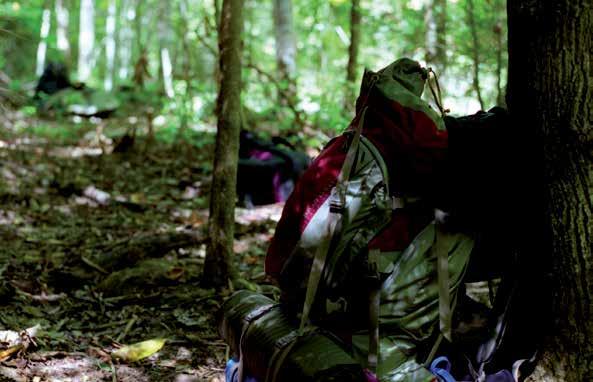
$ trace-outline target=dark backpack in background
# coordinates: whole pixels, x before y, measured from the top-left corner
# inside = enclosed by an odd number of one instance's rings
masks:
[[[265,140],[250,132],[242,130],[240,136],[240,142],[237,184],[237,191],[239,202],[247,207],[276,203],[285,201],[293,190],[296,182],[309,165],[310,160],[307,155],[299,151],[285,139],[278,137],[274,137],[270,140]]]

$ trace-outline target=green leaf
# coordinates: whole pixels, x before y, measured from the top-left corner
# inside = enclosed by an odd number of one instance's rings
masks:
[[[148,357],[157,352],[165,345],[166,339],[153,339],[125,346],[112,352],[112,356],[127,362],[134,362]]]

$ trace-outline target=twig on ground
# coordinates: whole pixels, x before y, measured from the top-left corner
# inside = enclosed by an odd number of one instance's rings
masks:
[[[135,323],[137,319],[137,316],[134,315],[129,321],[124,329],[124,331],[116,338],[116,342],[121,343],[131,329]]]

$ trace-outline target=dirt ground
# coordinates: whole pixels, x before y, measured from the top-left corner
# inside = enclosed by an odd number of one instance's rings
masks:
[[[178,146],[136,137],[133,146],[118,153],[111,152],[119,140],[108,137],[111,131],[122,131],[122,121],[42,121],[16,113],[5,115],[1,119],[0,150],[0,381],[222,381],[226,347],[217,334],[216,313],[224,297],[200,286],[200,277],[205,256],[204,226],[207,221],[210,157],[208,147]],[[237,209],[235,252],[240,272],[247,287],[256,288],[264,279],[262,264],[265,250],[281,211],[281,204],[251,210]],[[138,361],[116,359],[111,354],[122,346],[153,339],[166,339],[160,350]]]

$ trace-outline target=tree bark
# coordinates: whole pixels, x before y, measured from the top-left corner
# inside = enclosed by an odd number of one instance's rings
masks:
[[[472,47],[473,73],[473,86],[475,91],[482,110],[484,109],[484,104],[483,99],[481,93],[481,88],[479,74],[480,59],[479,50],[479,40],[475,18],[475,9],[473,0],[467,0],[467,4],[466,11],[467,21],[470,29],[472,41]]]
[[[219,61],[221,77],[221,81],[217,104],[218,126],[215,151],[210,201],[209,230],[209,242],[202,281],[205,285],[221,288],[227,287],[229,279],[236,279],[236,273],[233,262],[234,211],[236,194],[236,182],[241,114],[241,33],[243,25],[242,12],[243,0],[224,0],[221,17],[221,25],[219,39]]]
[[[591,0],[561,0],[553,2],[515,0],[508,2],[509,51],[509,80],[508,103],[511,114],[521,129],[522,141],[529,155],[543,163],[541,174],[543,197],[535,199],[543,213],[533,218],[543,220],[544,225],[539,232],[533,231],[530,236],[536,249],[542,249],[538,243],[546,231],[551,233],[549,243],[550,256],[543,256],[546,252],[530,254],[534,264],[550,261],[550,285],[552,292],[552,323],[546,336],[538,369],[532,377],[532,381],[587,381],[593,374],[593,265],[593,155],[593,62],[591,54],[593,50],[593,4]],[[541,292],[534,288],[533,297],[540,299]],[[535,326],[544,316],[532,317]]]
[[[347,85],[346,105],[349,109],[353,109],[353,105],[354,101],[357,78],[357,65],[359,49],[361,37],[360,28],[361,30],[361,23],[360,0],[352,0],[351,4],[350,23],[350,43],[348,52],[347,77],[346,75]]]
[[[296,80],[295,76],[296,70],[296,42],[294,33],[292,9],[292,0],[274,0],[274,8],[273,13],[276,48],[277,69],[280,80],[286,92],[279,93],[279,99],[282,104],[286,104],[285,94],[292,98],[296,97]]]

